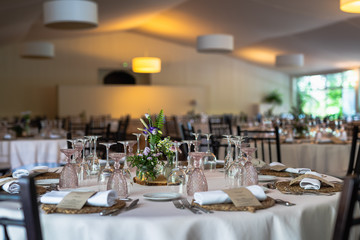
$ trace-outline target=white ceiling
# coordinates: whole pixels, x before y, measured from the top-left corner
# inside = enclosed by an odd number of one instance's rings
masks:
[[[339,0],[132,0],[128,1],[120,0],[98,0],[99,12],[99,27],[91,30],[69,31],[48,29],[42,25],[42,4],[44,0],[0,0],[0,45],[26,41],[80,36],[86,34],[94,34],[112,31],[133,31],[196,48],[196,37],[203,34],[224,33],[235,35],[235,49],[229,56],[239,58],[263,66],[271,68],[291,74],[299,74],[320,72],[351,68],[360,66],[360,15],[341,12],[339,8]],[[274,63],[276,54],[303,53],[305,57],[305,66],[300,68],[275,68]]]

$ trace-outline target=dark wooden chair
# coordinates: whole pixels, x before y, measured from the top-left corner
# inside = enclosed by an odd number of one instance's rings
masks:
[[[272,144],[275,144],[276,153],[276,157],[275,161],[280,162],[281,162],[280,138],[279,133],[279,129],[276,125],[274,129],[275,130],[241,130],[240,126],[237,126],[237,135],[246,137],[246,141],[244,141],[254,145],[257,149],[255,153],[255,157],[258,158],[259,152],[261,153],[261,157],[263,161],[271,163],[273,160],[272,147],[271,149]]]
[[[360,156],[359,151],[360,153],[360,146],[358,143],[359,139],[358,135],[359,131],[359,128],[356,124],[353,128],[352,133],[352,140],[351,145],[350,156],[349,160],[348,169],[346,175],[350,175],[354,174],[359,175],[360,173]]]
[[[21,190],[20,194],[12,195],[5,193],[0,193],[0,201],[17,201],[21,203],[23,212],[24,218],[20,220],[18,219],[13,219],[5,217],[0,217],[0,225],[2,225],[4,230],[4,234],[3,239],[10,239],[8,235],[7,226],[12,225],[18,226],[22,226],[26,228],[26,235],[28,240],[42,240],[41,224],[40,223],[38,207],[36,193],[36,189],[33,177],[29,176],[31,177],[20,178],[19,182]]]
[[[340,199],[338,205],[338,211],[333,234],[333,240],[348,240],[351,228],[355,225],[360,225],[360,217],[354,217],[354,208],[360,198],[358,191],[359,191],[359,184],[360,182],[358,176],[354,175],[350,175],[345,178],[344,184]]]

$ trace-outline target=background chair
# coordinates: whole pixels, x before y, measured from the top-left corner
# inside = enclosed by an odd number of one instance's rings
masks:
[[[354,174],[359,175],[360,173],[360,156],[359,151],[360,146],[358,146],[359,136],[358,138],[359,128],[356,124],[353,128],[352,133],[352,139],[351,146],[349,163],[348,168],[346,175],[349,175]]]
[[[11,225],[20,226],[24,226],[26,229],[27,240],[42,240],[41,226],[40,223],[38,207],[36,193],[36,189],[33,177],[29,176],[31,177],[21,178],[20,177],[19,182],[21,190],[20,194],[16,195],[12,195],[5,193],[0,193],[0,201],[17,201],[21,203],[24,219],[13,219],[5,217],[0,217],[0,225],[2,225],[4,230],[4,238],[5,240],[9,239],[8,233],[7,226]]]
[[[355,225],[360,225],[360,217],[354,217],[354,208],[356,203],[359,202],[359,178],[355,174],[350,176],[346,177],[338,206],[338,210],[333,236],[333,240],[348,240],[351,228]]]
[[[281,162],[281,155],[280,144],[279,129],[276,125],[274,129],[275,130],[241,130],[240,126],[237,126],[237,135],[247,137],[245,141],[253,145],[258,150],[255,152],[255,156],[257,159],[260,152],[261,156],[261,157],[263,161],[271,163],[273,160],[272,150],[271,146],[275,144],[276,153],[276,157],[274,160],[278,162]]]

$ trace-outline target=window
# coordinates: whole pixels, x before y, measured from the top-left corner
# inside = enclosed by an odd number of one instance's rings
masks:
[[[299,108],[306,114],[322,117],[329,116],[340,117],[344,115],[354,115],[356,112],[356,87],[358,76],[358,72],[355,70],[349,70],[347,71],[333,74],[319,75],[303,76],[295,78],[297,94],[297,100]]]

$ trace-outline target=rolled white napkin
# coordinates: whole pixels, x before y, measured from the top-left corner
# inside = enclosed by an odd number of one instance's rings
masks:
[[[26,176],[28,176],[30,173],[31,172],[25,169],[19,169],[17,170],[12,173],[12,177],[14,178],[18,178]]]
[[[286,168],[285,171],[291,173],[304,174],[311,171],[311,169],[307,168]]]
[[[308,168],[287,168],[283,171],[291,173],[304,174],[312,170]],[[269,164],[270,168],[272,166],[277,166],[277,165],[281,166],[285,166],[284,164],[277,162],[273,162]]]
[[[305,178],[301,180],[299,186],[307,190],[319,190],[321,185],[321,182],[319,180],[312,178]],[[320,177],[322,175],[316,172],[307,172],[306,174],[314,175]]]
[[[109,191],[104,191],[98,192],[91,197],[87,200],[87,204],[92,206],[105,207],[109,207],[113,206],[116,202],[117,197],[117,193],[116,192],[112,190],[107,190]],[[52,191],[43,195],[40,199],[41,203],[48,204],[57,204],[61,202],[61,200],[71,191]]]
[[[195,202],[201,205],[215,204],[224,203],[230,203],[232,202],[228,195],[224,192],[220,190],[215,190],[217,191],[197,192],[194,195]],[[251,185],[253,186],[248,186],[246,187],[257,199],[261,201],[266,199],[267,197],[264,191],[260,186],[256,185]]]
[[[2,186],[3,190],[11,194],[16,194],[20,192],[20,186],[17,180],[14,180],[6,183]]]
[[[30,171],[35,172],[40,172],[38,173],[43,172],[48,172],[49,168],[48,166],[37,166],[35,167]]]
[[[11,139],[12,138],[11,134],[5,134],[3,137],[3,139]]]

